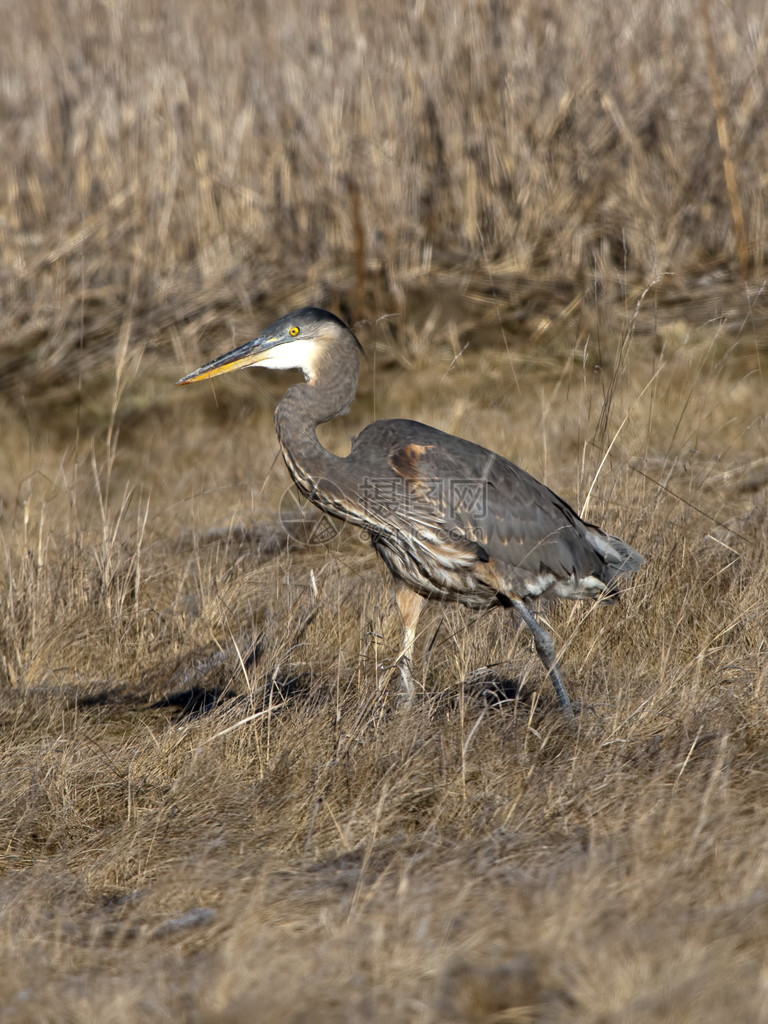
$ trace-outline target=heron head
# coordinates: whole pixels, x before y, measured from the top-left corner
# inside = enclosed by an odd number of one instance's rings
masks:
[[[177,385],[184,385],[246,367],[259,366],[274,369],[300,369],[308,381],[316,376],[318,367],[332,346],[343,339],[351,339],[359,350],[359,344],[345,323],[329,311],[312,307],[305,307],[280,318],[262,332],[259,337],[207,363],[178,381]]]

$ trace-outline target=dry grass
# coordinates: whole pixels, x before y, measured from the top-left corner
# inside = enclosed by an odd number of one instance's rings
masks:
[[[750,261],[744,283],[719,145],[700,4],[453,4],[85,2],[6,4],[0,47],[0,117],[7,174],[0,198],[0,851],[0,1021],[145,1021],[706,1022],[768,1019],[767,650],[766,211],[768,22],[759,0],[710,5],[720,91]],[[648,564],[619,606],[548,608],[571,692],[586,708],[571,732],[526,640],[510,616],[431,607],[418,643],[426,694],[408,714],[392,707],[377,668],[395,657],[399,628],[384,570],[351,528],[322,548],[288,544],[276,514],[287,485],[270,418],[285,382],[262,373],[178,393],[171,382],[212,353],[254,334],[274,313],[309,301],[327,304],[354,319],[370,358],[351,417],[325,429],[337,450],[373,416],[414,415],[510,455],[647,554]]]

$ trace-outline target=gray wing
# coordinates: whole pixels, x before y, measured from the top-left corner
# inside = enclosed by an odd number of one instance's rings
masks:
[[[518,466],[487,449],[414,421],[396,420],[374,424],[358,437],[352,452],[377,463],[380,472],[382,513],[388,512],[387,486],[397,495],[390,510],[415,525],[443,531],[454,545],[474,549],[479,560],[493,563],[497,574],[515,593],[532,595],[553,591],[563,596],[593,596],[611,585],[617,577],[642,565],[642,557],[624,542],[583,521],[567,502]]]

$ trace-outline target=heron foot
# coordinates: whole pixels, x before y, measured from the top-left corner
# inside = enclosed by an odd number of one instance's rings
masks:
[[[409,706],[413,703],[416,692],[416,683],[413,673],[413,668],[411,658],[403,657],[398,660],[397,667],[399,670],[400,678],[397,702],[399,706]]]
[[[381,691],[388,691],[392,686],[393,678],[397,678],[396,704],[400,707],[407,707],[412,705],[415,700],[418,686],[413,673],[412,662],[408,659],[402,657],[393,663],[384,663],[379,665],[379,683]]]

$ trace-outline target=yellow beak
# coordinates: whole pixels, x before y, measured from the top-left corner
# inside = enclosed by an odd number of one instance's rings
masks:
[[[177,385],[180,386],[233,371],[244,367],[256,365],[265,358],[278,339],[270,337],[266,339],[262,336],[254,341],[249,342],[211,361],[177,381]]]

